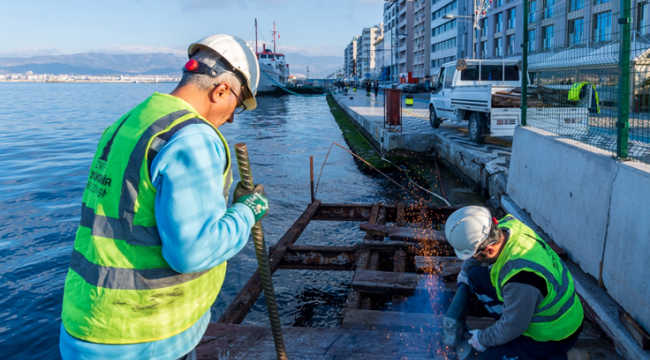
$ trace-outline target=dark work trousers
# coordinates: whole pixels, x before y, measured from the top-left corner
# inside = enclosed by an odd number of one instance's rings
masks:
[[[195,360],[197,359],[196,354],[196,349],[193,349],[193,350],[184,356],[178,359],[179,360]]]
[[[568,360],[567,353],[576,343],[582,328],[581,326],[575,333],[565,340],[557,341],[540,342],[523,335],[505,344],[498,346],[489,348],[479,356],[478,360]],[[471,269],[468,276],[470,289],[484,304],[496,319],[500,318],[502,304],[498,299],[495,288],[492,285],[490,277],[490,271],[487,267],[479,266]]]

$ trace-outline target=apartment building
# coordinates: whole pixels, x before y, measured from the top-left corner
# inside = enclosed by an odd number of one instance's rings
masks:
[[[413,0],[398,0],[398,19],[397,31],[393,33],[397,38],[397,57],[398,67],[397,71],[398,77],[398,82],[404,83],[407,82],[413,82],[412,78],[413,64]]]
[[[460,57],[459,50],[461,47],[461,39],[459,35],[459,25],[465,23],[471,26],[466,18],[458,18],[459,12],[459,6],[467,6],[468,1],[456,0],[431,0],[430,48],[430,73],[434,79],[436,78],[440,70],[441,65],[447,62],[456,60]]]
[[[413,36],[413,70],[412,75],[413,81],[423,83],[430,80],[430,63],[431,53],[430,48],[431,10],[431,4],[432,0],[414,0],[413,5],[413,26],[412,30]]]
[[[346,78],[352,78],[355,74],[356,68],[357,50],[357,46],[360,36],[355,36],[347,46],[344,51],[344,73]]]
[[[398,11],[398,0],[387,0],[384,4],[383,16],[384,22],[384,37],[383,41],[384,57],[383,66],[388,68],[388,74],[391,82],[398,82],[398,56],[397,47],[398,43],[397,41]]]
[[[458,57],[476,58],[480,59],[521,58],[521,45],[523,41],[523,9],[522,0],[494,0],[484,16],[480,15],[472,38],[472,17],[475,11],[471,4],[461,8],[459,20],[459,30],[463,37],[463,45]]]
[[[357,77],[361,79],[376,75],[375,74],[378,49],[379,40],[383,33],[383,25],[374,25],[376,26],[364,27],[362,33],[357,42],[356,65],[357,63]]]

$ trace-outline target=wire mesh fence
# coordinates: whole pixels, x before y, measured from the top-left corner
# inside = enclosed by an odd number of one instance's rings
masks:
[[[528,2],[527,14],[524,18],[524,27],[527,31],[527,69],[530,79],[527,101],[526,124],[612,152],[617,158],[630,158],[650,164],[650,7],[647,0],[533,0]]]

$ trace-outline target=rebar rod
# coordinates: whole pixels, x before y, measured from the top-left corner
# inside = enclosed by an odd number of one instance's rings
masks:
[[[274,343],[278,360],[285,360],[287,359],[285,346],[281,330],[281,325],[274,289],[262,227],[260,220],[253,227],[251,231],[253,236],[254,246],[257,259],[260,276],[265,297]],[[246,190],[254,190],[254,185],[247,147],[245,143],[239,143],[235,145],[235,150],[242,186]]]

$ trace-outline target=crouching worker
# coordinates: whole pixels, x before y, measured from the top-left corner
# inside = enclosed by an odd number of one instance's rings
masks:
[[[481,353],[479,360],[544,360],[567,359],[567,353],[576,343],[582,329],[583,309],[574,288],[573,279],[567,268],[553,250],[529,228],[510,214],[498,222],[486,207],[470,206],[459,209],[448,218],[445,227],[446,237],[460,259],[465,260],[457,281],[468,284],[471,290],[498,321],[484,330],[472,330],[469,343]]]
[[[83,196],[81,217],[75,240],[64,288],[60,349],[63,360],[93,359],[97,360],[154,359],[158,360],[195,359],[195,349],[210,322],[210,309],[218,295],[226,274],[226,262],[246,245],[252,226],[266,214],[269,206],[260,184],[250,193],[237,186],[231,208],[227,206],[233,166],[228,145],[217,128],[233,121],[235,112],[255,109],[259,70],[255,52],[242,39],[220,34],[206,37],[191,45],[188,50],[190,60],[185,64],[181,81],[170,95],[155,93],[107,128],[99,141]]]

